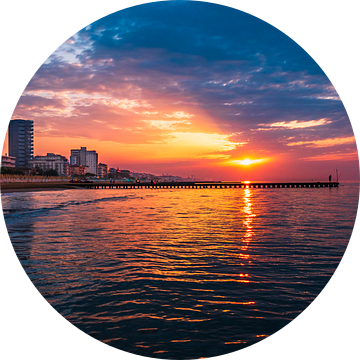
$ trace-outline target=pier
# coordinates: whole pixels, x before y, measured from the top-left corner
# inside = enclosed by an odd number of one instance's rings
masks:
[[[304,189],[307,188],[328,188],[340,186],[338,182],[248,182],[174,182],[139,183],[131,182],[120,182],[116,183],[102,182],[94,182],[92,183],[84,183],[70,184],[73,186],[91,189],[219,189],[240,188],[247,189],[245,188],[260,189],[279,189],[300,188]]]

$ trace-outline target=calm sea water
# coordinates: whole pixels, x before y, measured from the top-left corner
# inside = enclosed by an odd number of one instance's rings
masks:
[[[281,329],[305,309],[326,285],[341,259],[351,235],[356,215],[359,193],[358,184],[352,183],[338,188],[306,189],[254,189],[72,190],[3,194],[1,198],[7,227],[17,255],[32,282],[52,306],[68,320],[89,335],[114,347],[136,354],[159,358],[183,359],[215,356],[231,352],[253,344]]]

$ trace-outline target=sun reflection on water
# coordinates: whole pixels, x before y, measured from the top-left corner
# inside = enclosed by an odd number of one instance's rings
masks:
[[[242,212],[244,215],[243,225],[245,233],[241,240],[243,245],[240,248],[241,252],[239,255],[240,259],[247,260],[249,264],[251,263],[250,256],[247,252],[252,239],[254,235],[253,224],[253,218],[257,215],[255,215],[253,210],[252,195],[252,191],[248,187],[243,190],[243,194],[244,205],[242,209]],[[238,281],[247,283],[251,281],[247,279],[243,279],[244,277],[248,278],[251,276],[247,273],[242,273],[238,275],[241,279]],[[243,262],[239,265],[244,266]]]

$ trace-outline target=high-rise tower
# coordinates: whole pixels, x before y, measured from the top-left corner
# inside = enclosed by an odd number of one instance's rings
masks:
[[[9,156],[12,156],[16,158],[15,163],[15,167],[23,168],[30,167],[29,161],[33,158],[33,120],[28,120],[16,119],[10,121],[8,132],[8,136]]]

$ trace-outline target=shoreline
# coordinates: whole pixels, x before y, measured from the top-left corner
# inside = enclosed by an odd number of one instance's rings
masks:
[[[1,190],[1,194],[13,193],[22,192],[31,192],[50,191],[54,191],[67,190],[71,190],[75,188],[64,188],[58,187],[56,188],[36,188],[12,189],[7,189]]]
[[[53,191],[57,190],[76,189],[80,188],[75,185],[68,182],[38,182],[40,183],[32,182],[34,183],[29,182],[19,183],[1,183],[0,188],[1,194],[15,192],[21,192],[44,191]]]

